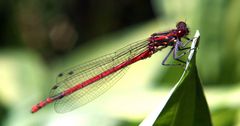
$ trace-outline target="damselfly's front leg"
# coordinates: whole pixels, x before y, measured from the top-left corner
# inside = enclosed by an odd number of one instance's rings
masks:
[[[193,41],[190,41],[191,39],[186,43],[184,44],[179,40],[177,38],[177,41],[173,51],[173,58],[176,60],[185,64],[186,62],[180,59],[182,57],[186,54],[190,52],[192,49],[189,48],[191,47],[186,47],[187,44]],[[179,55],[176,54],[179,52],[184,50],[188,50],[184,52]],[[195,49],[194,47],[193,49]]]
[[[194,37],[191,39],[187,37],[185,37],[183,38],[187,40],[188,41],[183,44],[181,41],[182,44],[179,48],[179,50],[183,50],[190,49],[190,47],[186,47],[187,45],[193,41]],[[180,41],[179,39],[178,41]]]
[[[182,66],[182,64],[178,63],[180,64],[173,64],[169,63],[171,64],[166,63],[166,62],[168,59],[171,53],[173,52],[174,48],[173,46],[166,56],[162,62],[162,65],[167,66]]]
[[[188,39],[188,41],[184,44],[179,40],[177,38],[177,41],[174,47],[171,48],[171,49],[162,62],[162,65],[169,66],[183,66],[181,65],[186,64],[186,62],[180,59],[182,57],[191,51],[192,49],[189,48],[191,47],[186,47],[191,41],[192,43],[192,39]],[[167,64],[166,62],[172,52],[173,52],[173,59],[179,62],[180,62],[182,63],[176,64]],[[188,50],[184,52],[179,55],[176,54],[179,52],[184,50]]]

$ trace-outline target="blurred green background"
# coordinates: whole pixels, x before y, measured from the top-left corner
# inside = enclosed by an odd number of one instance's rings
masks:
[[[168,93],[173,85],[177,82],[183,68],[169,67],[161,66],[161,62],[168,51],[168,49],[156,54],[148,59],[132,65],[123,78],[113,87],[109,91],[92,102],[69,113],[63,114],[58,114],[53,111],[53,104],[48,106],[34,115],[30,113],[32,105],[47,97],[50,89],[55,82],[56,75],[62,71],[83,62],[114,51],[123,46],[138,40],[146,38],[152,33],[172,29],[178,21],[186,21],[190,28],[191,33],[189,37],[193,35],[196,29],[200,29],[201,37],[200,45],[197,56],[197,64],[201,80],[204,85],[206,95],[211,112],[213,123],[217,126],[240,126],[240,49],[240,15],[238,14],[240,10],[240,0],[183,0],[181,1],[173,0],[96,0],[0,0],[0,37],[0,125],[7,126],[63,126],[70,125],[109,126],[111,125],[122,126],[138,125],[161,101]]]

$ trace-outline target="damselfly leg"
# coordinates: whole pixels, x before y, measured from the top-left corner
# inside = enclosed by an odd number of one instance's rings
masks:
[[[192,49],[189,48],[191,47],[185,47],[190,43],[191,43],[193,39],[186,38],[184,38],[188,40],[188,41],[184,43],[178,39],[176,39],[176,43],[175,46],[172,47],[162,62],[162,65],[169,66],[184,66],[185,63],[186,65],[186,61],[181,60],[181,58],[192,50]],[[173,53],[173,59],[181,63],[166,63],[171,53]],[[178,55],[177,53],[179,53],[179,51],[180,53],[181,51],[182,53]],[[183,50],[188,50],[186,51]],[[182,50],[183,51],[184,51],[183,53]]]

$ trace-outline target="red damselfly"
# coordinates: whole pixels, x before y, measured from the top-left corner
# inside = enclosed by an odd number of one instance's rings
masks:
[[[189,33],[188,27],[185,22],[181,21],[177,23],[176,28],[165,32],[154,33],[148,38],[144,40],[136,42],[118,50],[115,52],[98,58],[90,61],[78,66],[76,66],[59,74],[57,78],[56,84],[52,88],[49,97],[42,101],[32,107],[32,113],[36,112],[45,106],[50,103],[55,102],[55,108],[56,112],[62,113],[70,111],[93,100],[106,91],[116,82],[123,76],[126,67],[140,60],[145,59],[149,57],[158,51],[170,46],[171,49],[162,62],[163,65],[181,65],[185,63],[184,61],[180,59],[183,55],[189,52],[190,48],[186,46],[192,40],[186,37]],[[173,58],[180,62],[176,64],[167,64],[166,62],[168,58],[171,53],[173,53]],[[188,50],[183,52],[178,55],[178,51],[179,52],[183,50]],[[188,40],[183,44],[182,39]]]

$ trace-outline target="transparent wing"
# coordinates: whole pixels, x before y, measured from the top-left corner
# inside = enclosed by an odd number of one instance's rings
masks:
[[[50,96],[54,96],[72,87],[104,72],[120,64],[121,63],[131,59],[135,57],[148,49],[148,44],[147,40],[143,40],[129,45],[116,51],[116,52],[98,58],[94,60],[89,61],[82,65],[76,66],[59,74],[57,78],[57,84],[52,87],[50,94]],[[77,91],[70,95],[66,96],[61,99],[57,100],[55,103],[55,108],[56,112],[62,113],[70,111],[93,100],[106,91],[116,83],[124,74],[127,68],[123,68],[123,69],[111,74],[108,76],[103,78],[98,81],[91,84]]]

